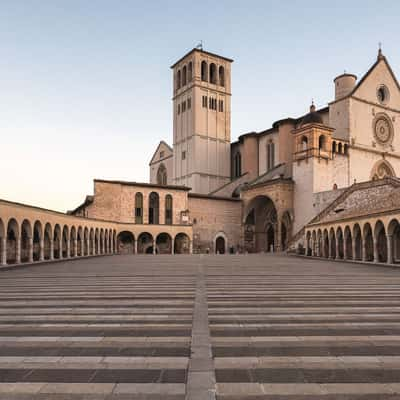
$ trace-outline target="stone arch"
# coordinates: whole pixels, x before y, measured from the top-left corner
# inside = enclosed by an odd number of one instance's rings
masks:
[[[61,233],[61,228],[59,224],[56,224],[54,228],[53,239],[53,258],[56,259],[57,259],[61,258],[61,253],[62,249],[61,242],[62,238]]]
[[[355,224],[353,228],[353,232],[354,250],[354,254],[353,256],[354,260],[362,260],[362,234],[361,229],[359,224]]]
[[[396,219],[392,219],[388,225],[387,232],[388,236],[391,240],[388,244],[388,252],[390,255],[390,259],[388,259],[388,262],[392,263],[396,263],[400,262],[400,224],[398,220]]]
[[[89,255],[94,255],[95,253],[95,233],[94,228],[90,228],[89,235]]]
[[[70,252],[69,256],[74,257],[76,256],[77,252],[77,236],[76,227],[74,226],[72,226],[70,230],[70,235],[69,244]]]
[[[154,250],[153,245],[153,237],[150,233],[146,232],[142,232],[138,237],[137,252],[141,254],[153,254]]]
[[[70,250],[69,243],[69,230],[67,225],[64,225],[62,233],[62,257],[64,258],[68,258],[70,255],[69,248]]]
[[[338,143],[338,148],[337,152],[340,154],[342,154],[342,146],[343,146],[341,142]]]
[[[374,260],[380,262],[387,262],[388,258],[387,245],[387,240],[385,227],[382,221],[378,220],[375,225],[374,230],[374,239],[375,247],[374,251],[375,257],[374,255]]]
[[[301,136],[300,141],[300,151],[303,151],[307,150],[308,146],[308,139],[306,135],[302,135],[304,136]]]
[[[329,256],[329,237],[328,230],[326,229],[324,229],[323,234],[323,257],[328,258]]]
[[[25,218],[21,225],[21,236],[20,245],[21,247],[20,252],[21,262],[32,262],[31,256],[32,248],[32,229],[30,221],[26,219]]]
[[[272,245],[272,250],[279,248],[280,244],[280,235],[278,235],[278,224],[277,209],[272,199],[265,195],[258,195],[251,199],[247,205],[244,214],[245,244],[246,250],[250,252],[263,252],[270,251]]]
[[[376,162],[371,170],[370,179],[373,180],[383,179],[387,177],[395,177],[396,175],[394,169],[390,163],[386,160],[383,159]]]
[[[149,196],[149,220],[148,224],[159,224],[159,197],[158,193],[154,192],[151,192]]]
[[[188,235],[184,233],[179,233],[175,236],[174,245],[174,253],[177,254],[190,254],[190,239]]]
[[[95,238],[94,253],[95,255],[99,255],[100,245],[100,232],[98,228],[95,228]]]
[[[129,231],[122,231],[118,234],[117,239],[117,245],[118,253],[126,255],[127,254],[134,254],[135,252],[134,244],[135,238],[133,233]]]
[[[201,66],[201,80],[204,81],[208,81],[208,66],[206,61],[202,61]]]
[[[344,248],[346,257],[344,258],[349,259],[353,259],[353,246],[351,230],[349,226],[347,225],[344,230]]]
[[[212,84],[216,84],[217,82],[217,74],[216,65],[213,63],[211,63],[209,67],[209,82]]]
[[[13,217],[8,221],[7,228],[7,254],[6,256],[7,264],[14,264],[20,262],[20,248],[19,250],[20,232],[19,227],[17,222]]]
[[[311,234],[311,231],[307,231],[306,236],[306,254],[307,256],[311,256],[312,254]]]
[[[365,261],[373,261],[374,257],[374,244],[372,230],[371,226],[368,222],[364,224],[363,229],[363,234],[365,254],[363,256]]]
[[[172,240],[171,236],[167,233],[159,233],[156,239],[156,253],[159,254],[171,254],[172,252]]]
[[[82,226],[79,226],[77,232],[77,250],[76,255],[80,257],[84,255],[83,253],[84,251],[84,239],[83,230]]]
[[[326,136],[323,134],[321,134],[318,139],[319,149],[319,151],[326,151]]]
[[[226,254],[228,251],[228,239],[225,233],[221,231],[214,236],[213,245],[215,254]]]
[[[345,258],[344,257],[344,243],[343,232],[341,227],[338,227],[336,232],[337,248],[337,253],[336,258],[341,259]]]
[[[157,184],[160,185],[164,186],[167,185],[167,170],[164,164],[162,163],[161,163],[157,171]]]
[[[336,237],[335,232],[333,228],[331,228],[329,232],[330,246],[330,258],[335,259],[337,258],[336,249]]]
[[[54,257],[53,246],[53,231],[52,227],[50,223],[46,223],[44,231],[44,259],[46,260],[50,260]]]
[[[2,265],[6,264],[6,234],[4,224],[2,219],[0,217],[0,265]]]
[[[42,223],[38,220],[34,222],[33,233],[33,261],[39,261],[44,259],[44,255],[43,253],[44,249],[42,249],[43,239],[43,232]]]

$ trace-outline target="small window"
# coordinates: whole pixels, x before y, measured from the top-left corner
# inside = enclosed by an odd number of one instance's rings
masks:
[[[220,86],[225,86],[225,77],[224,68],[225,67],[221,66],[219,68],[219,82]]]
[[[188,98],[187,103],[187,108],[190,109],[191,109],[191,98]]]
[[[182,71],[178,70],[177,75],[177,89],[180,89],[181,85],[181,72]]]
[[[189,62],[188,67],[188,82],[191,82],[192,81],[192,77],[193,71],[192,73],[193,68],[192,66],[192,62]]]
[[[202,61],[201,66],[201,80],[203,81],[207,81],[208,79],[208,66],[206,61]]]
[[[222,112],[224,111],[224,107],[223,100],[219,100],[219,111]]]
[[[207,96],[202,96],[202,104],[203,108],[207,108],[208,99]]]
[[[183,102],[182,103],[182,107],[181,105],[182,112],[185,112],[186,108],[186,101],[185,101]]]
[[[187,68],[188,67],[184,66],[182,72],[182,86],[185,86],[187,82]]]
[[[210,64],[209,79],[210,83],[215,84],[217,83],[216,65],[213,63]]]
[[[185,160],[186,158],[186,151],[182,151],[182,160]]]

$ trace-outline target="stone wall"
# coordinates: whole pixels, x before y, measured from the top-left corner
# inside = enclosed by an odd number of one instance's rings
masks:
[[[241,220],[242,204],[240,200],[226,199],[193,194],[189,194],[189,200],[190,218],[193,225],[193,251],[199,253],[214,252],[215,248],[215,240],[218,235],[226,237],[227,241],[226,245],[228,249],[233,246],[235,249],[240,243],[241,237]]]

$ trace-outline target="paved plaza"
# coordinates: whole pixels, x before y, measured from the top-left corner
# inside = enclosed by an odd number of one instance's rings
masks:
[[[400,399],[400,270],[382,266],[345,263],[275,255],[201,256],[148,256],[110,256],[39,265],[0,271],[0,399],[164,399],[261,399],[276,400],[357,399],[361,400]]]

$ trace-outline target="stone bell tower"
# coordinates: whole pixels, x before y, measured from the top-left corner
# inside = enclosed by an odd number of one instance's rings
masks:
[[[207,194],[226,183],[230,180],[230,151],[231,129],[231,64],[233,60],[195,48],[179,60],[171,67],[173,71],[173,148],[174,152],[173,171],[173,183],[177,185],[184,185],[192,188],[193,192]]]

